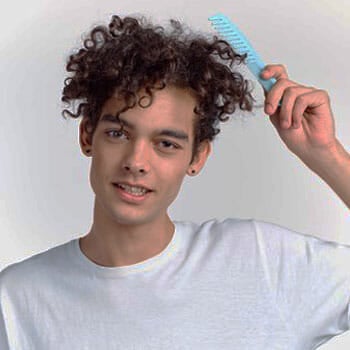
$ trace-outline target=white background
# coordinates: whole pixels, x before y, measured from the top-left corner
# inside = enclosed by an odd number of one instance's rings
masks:
[[[87,233],[91,225],[94,195],[90,187],[88,176],[91,158],[87,158],[81,153],[78,138],[79,120],[64,120],[62,116],[61,92],[65,75],[65,62],[72,49],[81,46],[81,35],[97,24],[108,24],[112,14],[125,15],[144,14],[159,24],[166,25],[170,17],[183,21],[198,31],[212,31],[207,18],[220,11],[231,18],[247,36],[265,62],[286,64],[291,80],[329,91],[336,124],[336,134],[346,149],[350,151],[349,80],[348,63],[350,52],[350,2],[343,0],[315,0],[284,2],[277,0],[196,1],[180,0],[170,2],[153,0],[113,1],[21,0],[0,4],[0,86],[0,270],[10,264]],[[221,218],[230,217],[253,218],[273,222],[297,231],[344,243],[350,244],[350,219],[349,210],[330,188],[287,149],[262,109],[258,109],[243,123],[238,112],[230,122],[221,124],[222,131],[214,143],[214,150],[200,176],[185,179],[182,190],[169,212],[173,219],[200,222],[214,217]],[[344,334],[323,345],[322,349],[349,349],[350,334]],[[260,86],[256,84],[255,96],[261,100],[263,95]],[[255,79],[248,73],[247,78]]]

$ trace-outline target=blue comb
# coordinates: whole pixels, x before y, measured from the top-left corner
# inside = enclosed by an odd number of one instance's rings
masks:
[[[208,18],[208,19],[213,27],[234,49],[238,53],[242,55],[247,53],[247,57],[246,62],[248,68],[257,79],[267,93],[276,82],[276,78],[272,78],[267,80],[262,79],[260,75],[265,66],[264,62],[261,59],[257,53],[253,48],[247,39],[244,35],[232,21],[228,18],[222,14],[217,14]]]

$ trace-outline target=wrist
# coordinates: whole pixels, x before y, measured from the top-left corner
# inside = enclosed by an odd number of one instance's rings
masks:
[[[335,143],[331,146],[318,152],[314,152],[312,158],[308,162],[309,168],[325,180],[327,180],[340,175],[346,170],[348,171],[350,168],[350,155],[345,149],[338,139],[336,139]]]

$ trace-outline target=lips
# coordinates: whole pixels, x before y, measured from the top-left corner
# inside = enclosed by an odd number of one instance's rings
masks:
[[[127,203],[134,204],[139,204],[143,203],[151,196],[153,191],[149,191],[136,193],[130,192],[131,191],[125,189],[121,186],[116,183],[112,185],[115,187],[116,192],[123,201]]]
[[[113,183],[114,186],[121,187],[120,185],[125,185],[133,187],[142,188],[140,189],[145,189],[146,191],[146,193],[151,192],[152,192],[154,191],[145,186],[140,184],[133,184],[125,182],[119,182],[117,183]]]

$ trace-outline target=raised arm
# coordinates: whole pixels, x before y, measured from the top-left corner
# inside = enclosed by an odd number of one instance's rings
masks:
[[[285,65],[267,65],[261,76],[267,79],[274,77],[278,80],[270,91],[265,94],[265,111],[283,141],[289,150],[302,160],[304,164],[323,179],[334,191],[350,210],[350,155],[335,136],[335,123],[330,104],[330,100],[327,91],[299,84],[289,79]],[[277,106],[282,98],[281,107]]]

